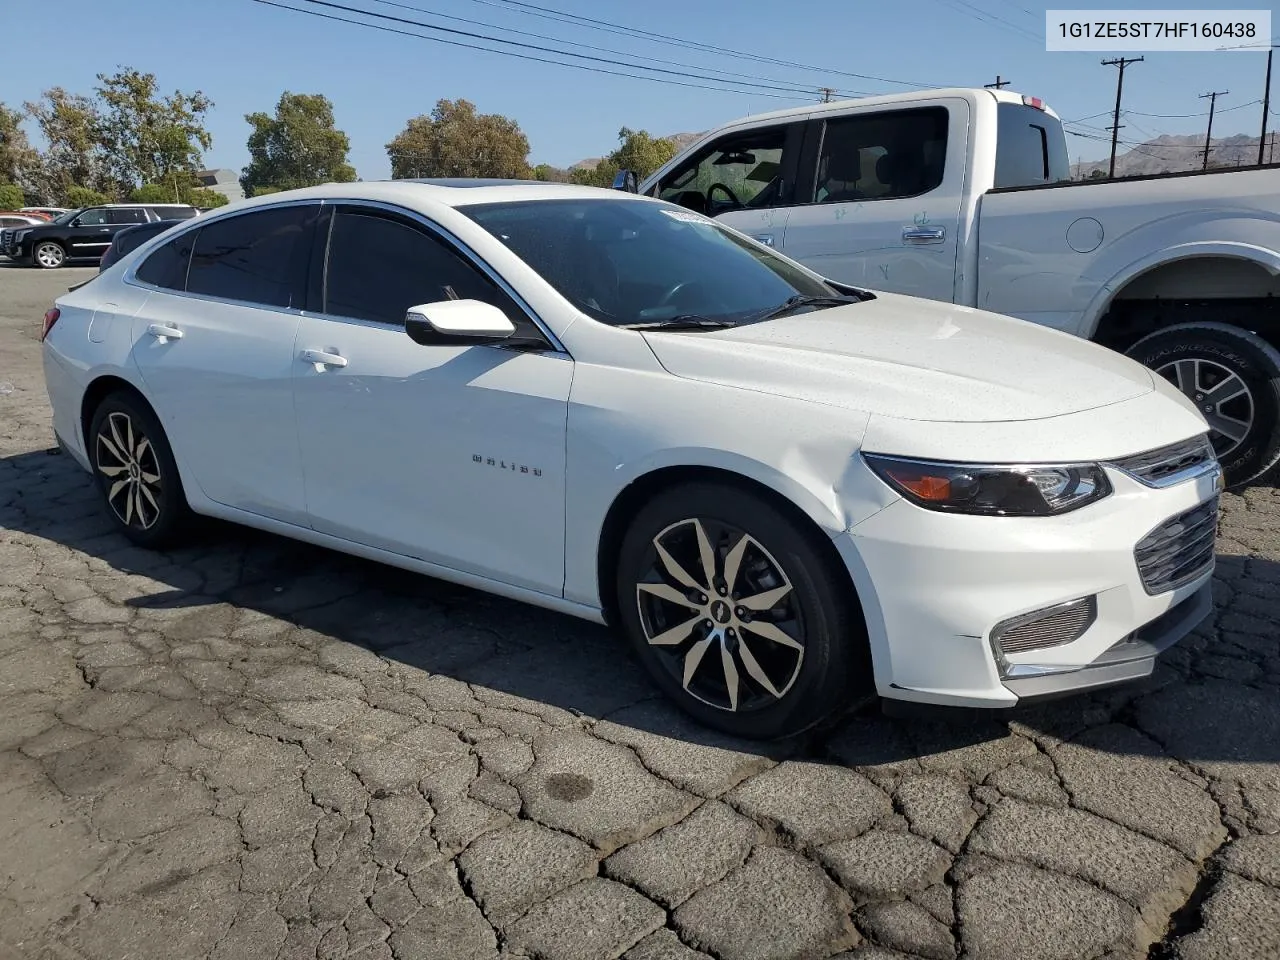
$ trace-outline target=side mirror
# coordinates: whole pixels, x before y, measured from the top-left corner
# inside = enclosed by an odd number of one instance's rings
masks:
[[[457,345],[498,343],[511,337],[516,329],[512,321],[497,307],[479,300],[464,299],[442,301],[410,307],[405,316],[405,331],[411,339],[422,345]]]
[[[638,193],[638,179],[635,171],[627,169],[622,169],[616,174],[612,185],[613,189],[631,193]]]

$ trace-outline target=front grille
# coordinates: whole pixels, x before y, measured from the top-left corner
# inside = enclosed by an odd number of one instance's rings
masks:
[[[1112,465],[1127,473],[1148,486],[1159,487],[1178,482],[1186,474],[1209,463],[1215,459],[1214,449],[1205,434],[1190,439],[1113,461]]]
[[[1097,614],[1096,597],[1090,596],[1019,616],[998,624],[992,632],[992,640],[1003,654],[1013,654],[1062,645],[1078,640],[1095,621]]]
[[[1218,497],[1214,498],[1166,521],[1142,539],[1135,548],[1135,557],[1144,587],[1148,593],[1154,595],[1176,589],[1194,580],[1213,568],[1219,506]]]

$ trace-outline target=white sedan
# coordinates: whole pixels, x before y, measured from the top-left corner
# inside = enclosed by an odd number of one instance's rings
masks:
[[[662,201],[594,188],[501,181],[396,181],[325,185],[236,203],[162,234],[57,302],[44,321],[44,365],[58,442],[92,475],[121,533],[142,546],[171,544],[197,514],[219,517],[615,626],[628,638],[659,686],[700,721],[749,738],[795,734],[863,697],[992,708],[1136,679],[1209,613],[1220,475],[1201,415],[1174,387],[1135,362],[1075,337],[972,309],[839,286],[720,223]]]

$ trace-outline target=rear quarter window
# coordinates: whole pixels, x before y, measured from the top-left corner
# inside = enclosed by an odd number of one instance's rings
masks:
[[[1061,122],[1043,111],[1017,103],[1003,102],[997,107],[997,151],[994,188],[1003,188],[1040,185],[1070,180],[1069,157]]]

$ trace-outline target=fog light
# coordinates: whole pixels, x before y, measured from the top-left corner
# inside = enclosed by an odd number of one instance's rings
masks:
[[[1006,674],[1005,656],[1064,645],[1079,639],[1097,619],[1097,603],[1095,594],[1086,597],[1048,607],[1002,621],[991,631],[990,642],[1002,675]]]

